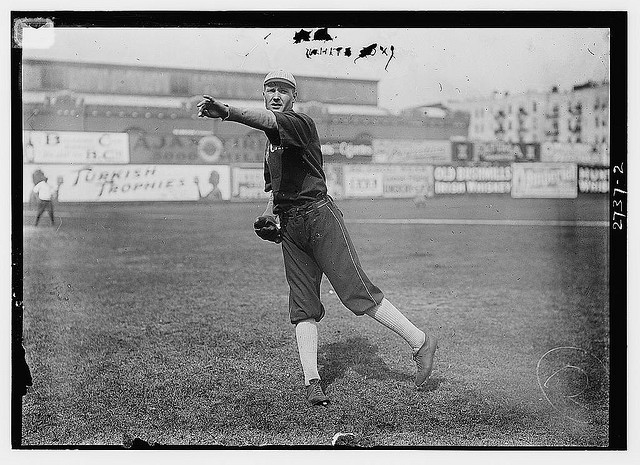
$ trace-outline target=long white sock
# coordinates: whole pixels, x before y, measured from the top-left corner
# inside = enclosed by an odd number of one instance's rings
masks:
[[[426,336],[424,332],[419,329],[412,323],[392,304],[385,298],[379,305],[367,311],[366,314],[398,334],[407,341],[415,352],[423,345],[426,340]]]
[[[317,355],[318,339],[317,324],[314,319],[307,319],[297,323],[295,329],[299,355],[305,379],[305,385],[309,385],[310,379],[320,379],[317,366]]]

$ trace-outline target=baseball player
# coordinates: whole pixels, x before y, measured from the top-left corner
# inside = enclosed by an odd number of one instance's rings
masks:
[[[264,131],[267,137],[264,165],[265,191],[272,193],[264,213],[254,223],[255,232],[262,238],[282,245],[286,277],[290,288],[289,301],[290,320],[295,326],[295,333],[305,382],[307,398],[313,405],[327,405],[329,401],[322,388],[317,366],[318,324],[326,312],[320,299],[321,276],[326,275],[343,304],[356,315],[367,315],[397,333],[411,346],[416,364],[415,385],[421,387],[429,378],[437,345],[436,337],[420,330],[386,299],[382,291],[371,282],[362,268],[339,209],[332,198],[328,196],[320,142],[314,121],[306,115],[294,111],[293,106],[297,98],[297,83],[292,73],[280,70],[269,73],[264,80],[263,95],[266,109],[239,108],[227,105],[206,94],[198,104],[198,116],[236,122]]]

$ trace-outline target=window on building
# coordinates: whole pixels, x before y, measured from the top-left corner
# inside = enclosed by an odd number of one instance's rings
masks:
[[[508,113],[511,114],[512,112],[512,107],[510,104],[508,107]]]
[[[576,138],[576,143],[581,143],[581,138],[582,137],[578,136]]]
[[[508,129],[511,130],[512,128],[512,123],[510,120],[508,124]]]
[[[537,110],[537,102],[534,101],[532,107],[533,112],[536,112]]]
[[[599,123],[600,123],[598,116],[596,116],[595,119],[595,124],[596,128],[599,127]]]

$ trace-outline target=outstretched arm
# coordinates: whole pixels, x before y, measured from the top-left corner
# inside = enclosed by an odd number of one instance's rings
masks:
[[[275,116],[272,111],[264,109],[253,109],[233,107],[226,105],[210,96],[204,95],[202,100],[197,105],[199,110],[198,117],[220,118],[224,121],[231,121],[240,123],[256,129],[264,131],[277,129],[277,125]]]

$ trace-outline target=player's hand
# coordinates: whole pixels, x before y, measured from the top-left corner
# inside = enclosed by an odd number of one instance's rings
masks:
[[[257,217],[254,223],[254,231],[261,239],[277,243],[282,242],[282,235],[276,216],[271,215]]]
[[[198,117],[202,117],[217,118],[226,119],[229,115],[229,107],[226,105],[216,100],[212,97],[208,95],[203,95],[203,99],[197,104],[198,110]]]

